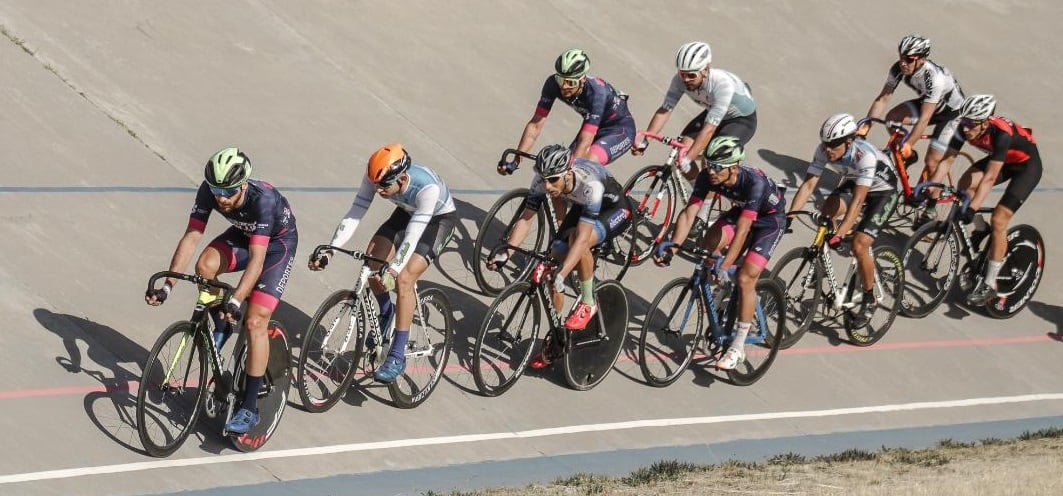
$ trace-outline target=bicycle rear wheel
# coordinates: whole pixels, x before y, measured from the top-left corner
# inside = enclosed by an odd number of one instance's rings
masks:
[[[208,372],[207,357],[201,335],[196,334],[194,322],[182,321],[170,325],[157,339],[143,367],[136,402],[137,429],[142,444],[149,455],[157,457],[168,457],[181,446],[193,429],[203,409],[203,402],[208,387],[207,376]]]
[[[566,351],[563,361],[563,367],[566,380],[573,389],[584,391],[594,388],[606,377],[618,358],[626,340],[629,312],[627,298],[623,287],[615,281],[607,281],[595,284],[595,296],[600,310],[583,331],[570,332],[566,341]]]
[[[902,257],[905,285],[901,300],[900,312],[908,318],[921,318],[930,314],[940,305],[956,282],[961,254],[958,233],[953,230],[946,233],[946,226],[939,222],[932,222],[918,229],[907,241]]]
[[[647,166],[635,173],[624,186],[624,192],[628,195],[637,217],[643,219],[634,229],[631,236],[632,242],[630,256],[632,265],[639,265],[651,255],[654,244],[665,236],[672,224],[679,199],[672,183],[668,178],[669,172],[666,165]]]
[[[727,373],[732,383],[741,386],[748,386],[762,378],[774,361],[781,346],[781,342],[786,336],[785,331],[787,316],[786,308],[787,300],[781,285],[775,279],[759,279],[756,283],[756,291],[757,299],[753,322],[745,342],[745,361]],[[732,292],[732,298],[738,297],[738,292]]]
[[[491,304],[484,318],[475,343],[472,371],[478,389],[484,396],[499,396],[511,388],[523,373],[530,359],[540,329],[541,311],[538,294],[529,281],[521,281],[508,286]]]
[[[533,259],[519,253],[514,253],[508,262],[498,271],[490,271],[485,264],[486,259],[495,248],[509,243],[510,231],[523,209],[525,200],[530,192],[527,188],[518,188],[503,194],[490,209],[480,226],[474,243],[472,270],[478,285],[485,295],[496,296],[508,285],[523,278],[533,266]],[[544,209],[540,209],[536,214],[527,236],[519,246],[533,252],[540,252],[549,232],[553,230],[548,227],[548,220]]]
[[[363,305],[358,305],[351,290],[338,290],[321,303],[304,335],[297,370],[296,381],[302,406],[309,412],[318,413],[327,411],[345,394],[353,380],[362,356],[363,347],[362,330],[366,328],[367,316]]]
[[[400,408],[413,408],[424,402],[433,392],[444,372],[449,358],[454,333],[451,306],[444,292],[438,288],[430,288],[418,292],[418,307],[415,313],[405,353],[407,366],[403,374],[389,385],[389,392],[396,406]]]
[[[878,305],[875,312],[867,325],[860,328],[853,328],[851,314],[845,311],[843,319],[846,331],[851,343],[858,346],[869,346],[879,341],[888,331],[895,319],[900,307],[905,285],[904,280],[905,275],[904,266],[900,258],[894,250],[887,246],[878,246],[873,249],[873,255],[875,264],[876,280],[874,290]]]
[[[809,253],[809,248],[798,247],[787,252],[777,261],[772,271],[772,277],[779,282],[784,291],[786,316],[790,323],[784,327],[780,342],[780,349],[787,349],[797,343],[810,327],[823,298],[824,268],[813,253]]]
[[[1039,232],[1031,225],[1019,225],[1008,229],[1008,244],[1003,265],[997,278],[998,298],[985,306],[988,315],[998,319],[1010,318],[1023,309],[1033,296],[1038,288],[1044,270],[1045,252],[1044,242]]]
[[[705,305],[696,288],[692,286],[690,278],[677,278],[666,284],[653,300],[645,317],[639,340],[638,357],[643,376],[649,385],[663,387],[674,383],[689,366],[704,327]]]
[[[291,350],[287,338],[287,333],[279,322],[271,320],[268,324],[267,333],[270,348],[266,371],[263,384],[258,394],[258,406],[260,421],[246,433],[228,435],[235,448],[243,452],[250,452],[261,448],[270,439],[280,422],[286,407],[291,381]],[[244,389],[246,349],[244,353],[233,357],[237,366],[233,373],[237,384],[236,397],[244,398]]]

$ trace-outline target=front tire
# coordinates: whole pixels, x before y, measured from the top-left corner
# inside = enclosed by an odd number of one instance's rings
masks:
[[[138,434],[146,452],[153,457],[166,457],[178,450],[194,428],[203,409],[203,404],[208,384],[207,380],[208,372],[206,349],[201,335],[196,333],[194,322],[182,321],[171,325],[159,336],[144,365],[136,400],[136,414]]]

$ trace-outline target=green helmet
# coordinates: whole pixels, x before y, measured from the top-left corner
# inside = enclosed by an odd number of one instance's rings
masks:
[[[249,157],[235,147],[228,147],[220,150],[212,156],[205,166],[205,179],[210,186],[221,188],[233,188],[242,184],[251,176],[252,166]]]
[[[589,71],[590,65],[589,59],[586,53],[580,49],[569,49],[562,53],[557,59],[555,63],[555,72],[562,77],[567,78],[574,78],[581,77]]]
[[[738,138],[731,136],[718,136],[711,140],[704,152],[704,156],[708,164],[719,167],[730,167],[739,164],[743,160],[745,155],[743,147]]]

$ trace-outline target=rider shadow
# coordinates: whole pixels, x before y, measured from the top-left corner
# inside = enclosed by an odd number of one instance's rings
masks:
[[[288,407],[303,408],[300,402],[298,393],[295,389],[297,386],[294,379],[297,373],[298,361],[301,351],[304,334],[309,327],[311,317],[301,310],[282,299],[272,314],[271,319],[280,322],[286,331],[291,353],[290,373],[292,378],[288,399]]]
[[[444,373],[443,378],[465,393],[480,394],[471,372],[473,364],[475,342],[484,317],[488,309],[488,305],[466,292],[432,282],[423,282],[424,288],[437,287],[445,293],[450,303],[453,314],[453,330],[451,355]]]
[[[1049,323],[1055,325],[1055,331],[1046,333],[1052,339],[1063,342],[1063,306],[1053,305],[1034,300],[1030,300],[1028,307],[1036,316],[1040,317]]]
[[[84,406],[87,416],[100,431],[118,444],[132,451],[144,453],[141,449],[135,423],[136,407],[135,388],[140,378],[140,370],[150,352],[114,329],[81,317],[56,313],[43,308],[36,308],[33,313],[40,325],[61,338],[69,356],[56,356],[55,361],[68,372],[74,374],[82,373],[98,381],[102,386],[88,393],[84,399]],[[108,404],[99,401],[108,400]],[[85,349],[83,354],[82,341]]]
[[[477,284],[472,272],[472,264],[477,262],[473,247],[475,242],[476,230],[486,216],[486,212],[471,204],[455,198],[454,201],[459,218],[455,228],[452,240],[439,255],[434,265],[443,276],[460,290],[482,294],[481,290]]]
[[[780,171],[785,175],[783,181],[777,181],[777,184],[787,184],[800,185],[803,181],[809,162],[805,160],[790,156],[779,154],[771,150],[761,148],[758,153],[761,159]]]

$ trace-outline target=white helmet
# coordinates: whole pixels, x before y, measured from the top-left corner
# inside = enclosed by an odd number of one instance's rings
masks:
[[[700,71],[710,64],[712,55],[710,47],[706,42],[688,42],[681,46],[678,51],[676,57],[676,65],[679,71],[689,72]]]
[[[931,46],[930,40],[922,36],[913,34],[903,37],[898,46],[898,51],[900,56],[928,56],[930,52]]]
[[[823,123],[820,134],[821,141],[825,143],[849,137],[855,134],[857,126],[853,116],[847,113],[838,113],[830,117]]]
[[[966,98],[961,106],[959,114],[959,118],[966,118],[975,121],[979,121],[987,119],[993,114],[996,105],[996,101],[993,95],[984,94],[982,95],[973,95]]]

